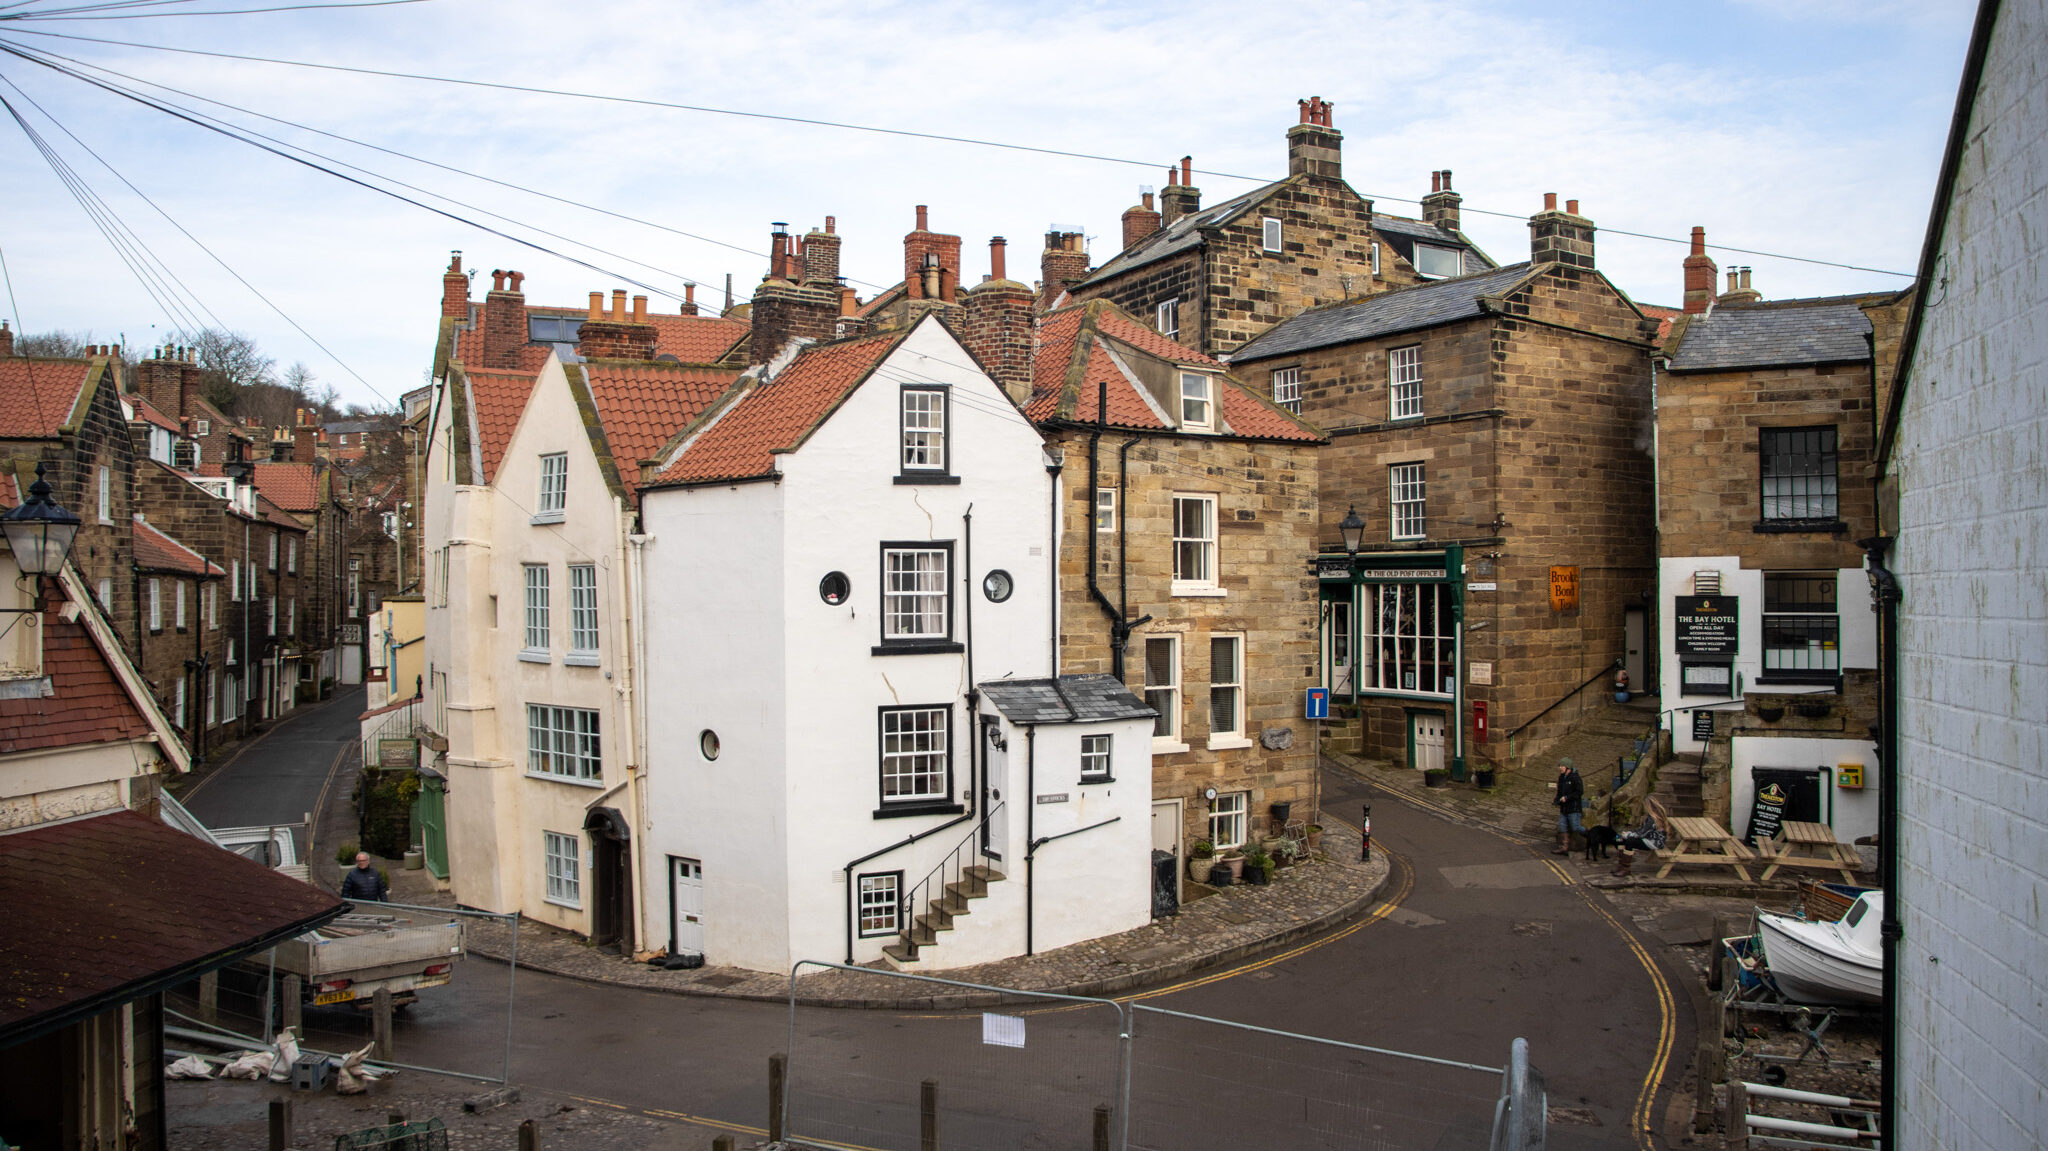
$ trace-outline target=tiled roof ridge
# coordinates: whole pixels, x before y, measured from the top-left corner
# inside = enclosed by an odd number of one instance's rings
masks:
[[[157,526],[148,522],[144,515],[138,512],[133,515],[134,527],[154,537],[150,542],[175,551],[190,559],[206,575],[225,575],[223,569]],[[139,562],[142,558],[138,550],[138,566],[147,566]]]
[[[1477,281],[1500,278],[1500,285],[1495,292],[1473,294],[1475,299],[1483,295],[1503,295],[1518,289],[1547,267],[1527,260],[1458,276],[1391,287],[1385,290],[1304,309],[1272,325],[1230,353],[1228,363],[1235,363],[1269,337],[1309,319],[1346,311],[1365,312],[1422,296],[1442,294],[1455,297],[1460,291],[1470,289]],[[1396,334],[1400,331],[1413,329],[1398,328],[1382,334]],[[1376,338],[1371,336],[1358,336],[1351,339]]]

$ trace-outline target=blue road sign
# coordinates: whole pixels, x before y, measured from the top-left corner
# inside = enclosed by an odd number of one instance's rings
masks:
[[[1324,721],[1329,715],[1329,689],[1325,687],[1307,688],[1305,718]]]

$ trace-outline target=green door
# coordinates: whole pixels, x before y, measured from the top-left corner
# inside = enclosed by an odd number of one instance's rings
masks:
[[[426,869],[438,879],[448,879],[447,847],[445,819],[445,779],[424,774],[421,787],[415,802],[415,818],[418,824]]]

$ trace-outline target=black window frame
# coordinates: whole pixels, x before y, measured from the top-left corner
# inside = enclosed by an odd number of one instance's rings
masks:
[[[905,875],[902,870],[857,873],[855,877],[854,903],[856,930],[860,939],[900,935],[904,911],[902,905]],[[895,924],[885,929],[869,930],[862,924],[862,893],[861,886],[866,880],[892,878],[895,882]]]
[[[1836,573],[1826,570],[1765,571],[1763,578],[1764,591],[1761,618],[1761,652],[1757,683],[1839,685],[1843,672],[1840,604],[1837,598],[1806,599],[1786,598],[1787,590],[1803,584],[1835,590]],[[1814,668],[1772,667],[1773,653],[1803,650],[1772,642],[1773,637],[1800,632],[1823,643],[1822,652],[1831,652],[1836,666]]]
[[[948,815],[964,813],[964,805],[952,798],[955,740],[953,735],[954,709],[951,702],[879,706],[876,710],[876,765],[877,807],[873,814],[875,819],[898,818],[925,815]],[[940,795],[905,799],[892,799],[886,795],[883,779],[883,765],[886,752],[886,717],[889,713],[940,711],[945,715],[944,783]]]
[[[872,655],[885,656],[963,652],[965,646],[955,638],[957,606],[955,579],[955,540],[924,541],[882,541],[878,548],[877,615],[878,642],[871,650]],[[944,590],[946,631],[943,636],[923,637],[890,637],[887,630],[889,615],[888,607],[889,589],[887,558],[891,550],[943,550],[946,555],[946,574],[942,586]]]
[[[897,474],[893,481],[900,485],[943,485],[960,483],[960,478],[951,470],[951,448],[953,444],[953,426],[951,408],[951,388],[948,384],[901,384],[897,401],[898,433],[896,443]],[[913,468],[905,462],[905,438],[911,430],[906,426],[905,400],[912,392],[936,393],[940,398],[941,464],[935,468]]]
[[[1831,424],[1760,428],[1758,435],[1758,520],[1754,528],[1759,532],[1810,531],[1841,531],[1845,526],[1840,517],[1840,495],[1841,483],[1839,426]],[[1791,496],[1771,493],[1770,486],[1773,479],[1815,481],[1832,479],[1833,492],[1828,494]],[[1772,515],[1772,501],[1789,501],[1796,499],[1823,499],[1827,502],[1821,515],[1810,516]],[[1774,461],[1791,461],[1801,456],[1817,457],[1815,470],[1801,473],[1773,472]],[[1826,442],[1810,451],[1793,449],[1779,441],[1809,434],[1822,436]]]

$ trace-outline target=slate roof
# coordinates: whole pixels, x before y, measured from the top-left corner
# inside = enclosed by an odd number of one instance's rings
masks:
[[[139,515],[134,517],[133,547],[135,564],[143,570],[173,572],[203,578],[225,575],[223,569],[150,524]]]
[[[1250,362],[1426,328],[1480,315],[1479,298],[1504,295],[1533,273],[1532,265],[1524,262],[1477,274],[1401,288],[1306,311],[1267,330],[1231,354],[1231,363]]]
[[[1056,420],[1096,423],[1101,384],[1108,383],[1108,426],[1159,432],[1177,431],[1177,426],[1144,386],[1117,364],[1109,349],[1122,344],[1123,349],[1223,372],[1224,364],[1167,338],[1100,299],[1047,313],[1040,325],[1033,377],[1034,391],[1024,410],[1035,423]],[[1278,409],[1227,374],[1219,374],[1223,434],[1259,439],[1319,442],[1322,435],[1289,414]]]
[[[1013,724],[1085,723],[1156,717],[1157,712],[1114,677],[1101,673],[1036,679],[995,681],[978,685],[986,698]]]
[[[92,361],[83,360],[13,357],[0,357],[0,438],[53,439],[69,424],[95,367]]]
[[[637,488],[640,461],[654,457],[675,435],[696,419],[731,388],[739,372],[708,367],[614,361],[589,361],[583,365],[585,379],[597,408],[606,442],[621,479],[628,492]]]
[[[649,313],[648,320],[656,329],[656,355],[671,355],[683,363],[709,363],[717,360],[750,332],[749,324],[744,320],[714,316]],[[458,334],[456,358],[474,370],[482,366],[481,311],[476,312],[474,322]],[[537,372],[545,362],[551,344],[524,343],[518,351],[520,371]],[[533,305],[526,307],[527,317],[587,317],[587,308]]]
[[[483,469],[482,482],[488,483],[492,481],[536,381],[534,373],[471,368],[465,370],[470,404],[479,441],[476,446]],[[541,360],[544,364],[548,350],[543,347]]]
[[[1281,180],[1253,190],[1180,218],[1156,231],[1103,264],[1075,287],[1095,284],[1134,269],[1198,247],[1203,243],[1201,228],[1226,224],[1289,182]]]
[[[1768,304],[1717,308],[1692,318],[1685,326],[1668,368],[1675,372],[1724,370],[1773,366],[1867,361],[1872,353],[1866,339],[1872,328],[1866,314],[1853,303],[1775,307]]]
[[[772,380],[757,385],[713,415],[660,474],[656,482],[663,485],[706,483],[758,478],[775,475],[774,453],[796,449],[909,333],[893,332],[808,347]]]
[[[65,603],[62,594],[53,590],[47,593],[41,621],[44,672],[51,684],[51,696],[31,699],[0,699],[0,755],[39,750],[145,738],[151,733],[150,725],[82,621],[65,622],[58,610]],[[0,993],[0,1014],[5,1011],[9,1001],[5,993]],[[0,960],[0,971],[7,970],[4,960]]]
[[[7,908],[9,930],[0,934],[0,969],[7,975],[0,997],[0,1048],[57,1029],[226,965],[241,956],[318,926],[350,908],[335,896],[124,808],[83,819],[48,823],[0,834],[0,905]]]

